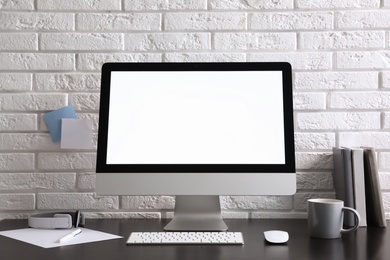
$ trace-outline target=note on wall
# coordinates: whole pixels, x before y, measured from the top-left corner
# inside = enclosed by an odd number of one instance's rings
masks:
[[[74,108],[72,105],[68,105],[68,106],[49,112],[44,115],[44,119],[50,133],[53,142],[57,142],[61,140],[61,122],[63,118],[77,118],[77,116]]]
[[[62,118],[61,141],[61,149],[92,149],[92,124],[91,120],[85,119],[78,119]]]

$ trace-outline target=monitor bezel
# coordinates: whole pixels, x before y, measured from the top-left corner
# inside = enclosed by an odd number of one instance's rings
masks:
[[[201,63],[197,62],[193,63],[106,63],[102,65],[100,99],[99,122],[96,173],[195,173],[199,172],[218,173],[234,173],[238,172],[253,173],[265,172],[270,173],[274,172],[283,173],[295,173],[294,123],[293,120],[293,95],[291,65],[286,62],[248,62],[226,63]],[[283,89],[284,134],[285,144],[284,148],[285,154],[285,164],[107,164],[107,149],[110,95],[111,72],[114,71],[282,71]]]

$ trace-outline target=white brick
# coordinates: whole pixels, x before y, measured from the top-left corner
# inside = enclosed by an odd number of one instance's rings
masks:
[[[206,10],[207,8],[207,0],[169,0],[169,9],[172,10]],[[126,0],[128,1],[130,0]]]
[[[67,209],[72,210],[81,209],[79,210],[88,209],[97,209],[102,210],[119,209],[119,202],[118,197],[114,196],[98,196],[93,193],[39,193],[37,196],[37,209],[59,209],[65,210]]]
[[[380,48],[384,48],[385,44],[385,31],[347,31],[345,32],[304,32],[300,34],[299,41],[299,49],[309,50],[316,49],[330,49],[334,50],[351,49],[361,49]]]
[[[161,213],[159,212],[83,212],[84,216],[88,219],[161,219]]]
[[[389,39],[390,37],[390,31],[387,32],[385,37],[387,38],[385,39]],[[387,40],[385,48],[386,47],[390,47],[390,40]]]
[[[379,7],[380,5],[380,1],[378,0],[375,1],[371,0],[318,0],[314,1],[310,0],[298,0],[296,1],[298,9],[299,8],[306,9],[312,9],[343,8],[353,8],[374,7]]]
[[[248,209],[252,210],[261,209],[270,209],[285,210],[292,209],[292,196],[222,196],[221,199],[221,208],[225,210],[228,209]]]
[[[299,170],[329,170],[333,169],[333,162],[332,153],[322,152],[297,152],[296,155],[296,169]]]
[[[305,212],[285,211],[272,211],[272,210],[269,212],[263,212],[265,211],[257,212],[251,212],[249,218],[254,219],[306,219],[307,217],[307,213]]]
[[[35,166],[34,159],[34,154],[30,153],[0,153],[0,171],[4,172],[5,171],[29,171],[34,170]]]
[[[376,28],[388,28],[390,25],[390,10],[368,10],[364,11],[351,11],[337,12],[336,28],[369,28],[367,29]]]
[[[98,133],[92,133],[92,147],[91,149],[96,151],[97,149]]]
[[[244,211],[237,211],[237,212],[229,210],[224,210],[221,212],[223,218],[240,219],[249,219],[262,218],[257,215],[255,216],[257,217],[253,217],[252,214],[256,212],[246,210]],[[260,209],[260,213],[269,213],[264,210]],[[279,210],[281,211],[274,211],[276,212],[286,212],[283,210]],[[273,211],[272,211],[273,214],[275,212]],[[271,216],[268,218],[272,218]],[[169,217],[170,216],[166,217],[169,218]],[[173,218],[173,213],[172,216]]]
[[[34,131],[38,130],[38,124],[37,115],[35,114],[0,114],[0,131]],[[3,142],[0,148],[0,149],[4,149]]]
[[[390,71],[385,71],[387,72],[382,72],[382,83],[383,88],[390,88]]]
[[[332,68],[332,57],[331,53],[311,52],[288,52],[278,53],[255,53],[249,54],[249,61],[253,62],[258,61],[267,61],[272,62],[281,61],[285,61],[289,62],[292,66],[293,70],[323,70]]]
[[[0,91],[4,92],[9,91],[30,91],[32,88],[32,74],[16,73],[0,73]]]
[[[169,6],[169,0],[124,0],[124,7],[126,11],[129,10],[134,11],[153,10],[167,10]]]
[[[121,203],[121,208],[124,209],[173,209],[175,204],[175,197],[173,196],[122,196]]]
[[[125,0],[124,3],[125,10],[136,11],[140,11],[169,10],[207,10],[207,0],[145,0]]]
[[[123,42],[122,35],[118,33],[54,33],[43,33],[41,36],[41,49],[44,50],[120,50],[123,48],[122,43]]]
[[[301,133],[297,132],[299,133],[295,133],[295,149],[296,151],[305,150],[326,149],[332,149],[332,147],[336,146],[336,138],[334,133]]]
[[[342,146],[353,146],[351,147],[362,146],[373,147],[377,149],[390,149],[390,133],[388,132],[342,132],[344,133],[339,133],[339,145]]]
[[[209,12],[205,13],[167,13],[165,16],[165,30],[229,30],[245,30],[247,21],[246,14],[242,13],[218,13]]]
[[[75,57],[73,54],[53,53],[0,53],[0,70],[28,70],[26,71],[35,70],[74,70]]]
[[[332,173],[330,172],[322,173],[324,172],[313,172],[315,173],[308,172],[304,172],[302,173],[297,173],[297,189],[300,190],[312,190],[317,192],[319,190],[329,190],[333,189],[333,182]]]
[[[164,61],[171,62],[245,62],[246,60],[246,55],[243,53],[166,53]]]
[[[105,11],[114,10],[120,10],[121,6],[120,0],[108,0],[110,1],[102,0],[82,0],[84,1],[72,0],[65,1],[59,0],[37,0],[37,6],[38,10],[75,10],[73,11],[85,10],[89,11],[96,10],[107,10]]]
[[[307,93],[301,92],[297,92],[299,93],[294,93],[294,108],[295,110],[314,109],[326,109],[326,94],[324,93],[311,93],[305,92]]]
[[[49,131],[46,125],[44,117],[45,113],[41,113],[39,117],[39,130],[44,132],[48,132]]]
[[[38,50],[38,38],[37,34],[25,33],[4,33],[0,34],[0,40],[1,44],[0,46],[0,50],[7,51],[34,50]]]
[[[79,173],[77,179],[77,188],[83,190],[94,190],[95,188],[96,173],[87,172],[85,173]]]
[[[220,212],[222,213],[222,218],[225,219],[233,218],[234,219],[245,219],[249,218],[249,213],[251,212],[236,212],[232,211],[226,212],[228,211],[224,211]]]
[[[8,212],[0,213],[0,220],[9,219],[27,219],[31,214],[32,213],[22,212],[18,212],[10,211]]]
[[[266,1],[250,0],[246,1],[236,0],[211,0],[210,5],[212,9],[223,9],[221,10],[230,9],[245,9],[243,10],[250,9],[254,9],[254,10],[258,9],[262,10],[263,9],[292,9],[293,7],[293,1],[291,0],[284,0]]]
[[[5,0],[1,0],[0,3],[0,10],[33,10],[34,8],[34,0],[10,0],[12,1]]]
[[[378,166],[380,170],[386,170],[390,169],[390,153],[388,152],[380,152],[378,158]],[[386,174],[386,179],[388,179],[390,178],[390,174]],[[390,186],[390,182],[387,182],[387,185]],[[384,188],[383,186],[382,188]]]
[[[77,153],[67,152],[61,152],[63,153],[57,152],[59,153],[38,153],[38,168],[42,170],[72,170],[76,169],[85,170],[95,170],[96,160],[96,153],[91,153],[81,152]]]
[[[295,79],[294,84],[295,88],[301,90],[301,89],[311,90],[344,89],[348,90],[361,89],[378,89],[378,72],[296,72],[295,75]]]
[[[333,12],[287,12],[285,13],[253,13],[250,17],[249,21],[250,25],[249,28],[256,30],[295,30],[326,29],[332,29],[333,25]]]
[[[35,195],[26,193],[27,194],[0,194],[0,210],[34,210],[35,208]]]
[[[174,217],[174,212],[172,211],[165,211],[167,212],[163,212],[162,217],[162,218],[166,218],[171,219]]]
[[[390,189],[390,174],[389,172],[381,173],[380,171],[379,176],[380,181],[381,189],[388,190]]]
[[[389,107],[390,101],[390,93],[386,92],[334,92],[330,94],[329,100],[329,104],[330,104],[329,108],[354,109],[385,109]]]
[[[7,151],[7,150],[20,151],[28,151],[33,150],[31,151],[42,150],[57,150],[60,148],[59,143],[53,143],[49,134],[31,133],[0,133],[0,143],[2,143],[0,150]]]
[[[25,111],[31,110],[35,111],[46,110],[53,110],[67,105],[67,98],[66,94],[2,94],[0,97],[0,110],[5,111]]]
[[[69,97],[69,103],[73,105],[76,110],[87,111],[97,111],[99,110],[100,100],[100,94],[96,93],[88,93],[84,94],[70,94]]]
[[[240,32],[238,33],[216,33],[214,37],[215,45],[216,50],[296,50],[296,37],[295,33],[244,33]]]
[[[389,210],[390,208],[390,193],[387,192],[383,192],[382,195],[383,202],[383,206],[385,210]]]
[[[377,69],[390,68],[390,51],[363,51],[359,52],[336,52],[336,67],[340,69]]]
[[[43,91],[100,91],[100,79],[101,75],[98,73],[91,73],[87,74],[75,73],[68,74],[68,73],[44,73],[40,74],[35,74],[35,85],[34,90]]]
[[[147,31],[152,30],[157,31],[161,30],[161,14],[153,13],[120,13],[98,14],[77,14],[77,30],[91,30],[95,31],[102,30],[119,30],[132,31],[130,30],[139,31]]]
[[[92,123],[92,131],[96,131],[98,130],[99,116],[98,112],[94,113],[77,113],[77,117],[80,119],[87,119],[91,121]]]
[[[5,12],[1,12],[0,15],[0,30],[25,30],[36,31],[45,30],[43,31],[52,30],[74,30],[74,15],[66,13],[38,13],[34,12],[28,13]]]
[[[390,112],[384,112],[383,115],[383,120],[384,122],[383,125],[384,123],[383,128],[386,129],[390,129]]]
[[[161,62],[162,60],[161,54],[151,54],[147,53],[143,54],[136,53],[132,54],[120,53],[115,54],[95,53],[89,53],[87,54],[78,54],[78,62],[77,67],[81,70],[100,70],[103,64],[107,62]]]
[[[380,112],[324,112],[322,113],[314,112],[312,113],[298,113],[296,119],[297,117],[297,125],[298,129],[307,130],[359,130],[376,129],[380,129],[381,120],[380,119]]]
[[[193,50],[211,50],[211,37],[209,33],[157,33],[155,34],[127,34],[125,37],[125,49],[131,51],[170,51]]]
[[[0,190],[4,191],[25,190],[64,190],[75,189],[75,183],[76,179],[75,177],[76,173],[1,173]]]

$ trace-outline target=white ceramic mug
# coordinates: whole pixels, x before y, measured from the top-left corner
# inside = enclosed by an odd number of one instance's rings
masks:
[[[344,202],[340,200],[332,199],[309,199],[308,202],[308,224],[310,236],[318,238],[330,239],[339,238],[342,233],[350,232],[356,230],[359,226],[360,218],[359,214],[355,209],[348,207],[344,207]],[[352,212],[355,216],[356,221],[355,226],[347,229],[343,229],[344,211],[348,211]]]

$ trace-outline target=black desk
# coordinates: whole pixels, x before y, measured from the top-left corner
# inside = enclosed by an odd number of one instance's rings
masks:
[[[144,246],[136,245],[126,245],[125,243],[131,231],[161,231],[167,220],[87,220],[86,227],[92,229],[123,236],[123,239],[119,239],[71,246],[67,246],[49,249],[45,249],[4,237],[0,235],[0,260],[55,260],[59,259],[68,260],[87,260],[145,259],[174,259],[187,260],[191,259],[202,260],[211,259],[215,260],[222,259],[257,259],[262,259],[333,260],[343,259],[360,260],[390,259],[390,232],[385,228],[361,228],[356,232],[344,236],[340,239],[326,240],[310,238],[308,234],[307,223],[306,219],[296,220],[225,220],[231,231],[239,231],[243,233],[245,245],[222,246],[218,245],[148,245]],[[263,231],[277,229],[288,231],[290,236],[288,243],[284,245],[270,245],[264,241]],[[23,228],[27,226],[27,220],[2,220],[0,224],[0,230],[5,230]]]

